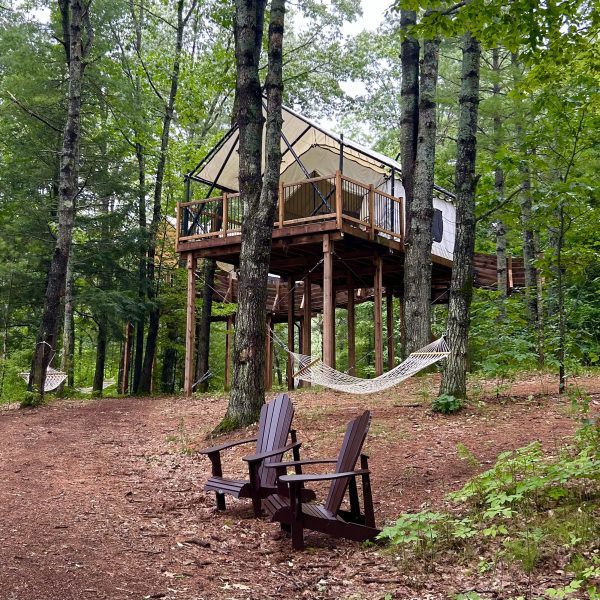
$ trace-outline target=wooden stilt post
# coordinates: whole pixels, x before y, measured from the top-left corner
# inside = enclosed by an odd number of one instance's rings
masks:
[[[287,289],[288,297],[287,295],[288,308],[287,312],[288,330],[288,348],[290,351],[294,351],[294,301],[295,300],[294,293],[294,276],[289,276],[287,280]],[[288,390],[294,390],[294,380],[293,376],[294,372],[294,366],[292,357],[288,353],[287,368],[287,380]]]
[[[354,285],[350,275],[348,279],[347,296],[348,294],[347,307],[348,335],[348,372],[351,376],[356,374],[356,361],[355,338],[355,318]]]
[[[312,291],[310,274],[307,272],[303,278],[304,287],[303,323],[302,348],[302,353],[310,357],[312,353]],[[302,387],[310,387],[310,382],[302,381]]]
[[[393,306],[393,293],[391,288],[386,288],[386,307],[387,329],[387,366],[388,370],[393,369],[395,364],[395,350],[394,329]]]
[[[272,340],[271,336],[272,318],[271,314],[268,314],[266,321],[266,335],[265,360],[265,389],[268,391],[272,389],[273,353]]]
[[[378,255],[375,259],[374,292],[374,320],[375,366],[376,376],[383,374],[383,347],[382,324],[382,258]]]
[[[225,348],[225,359],[224,382],[224,386],[227,391],[230,388],[231,382],[231,346],[233,322],[233,316],[228,316],[226,323]]]
[[[184,377],[184,393],[188,398],[192,395],[194,379],[194,360],[195,346],[194,342],[195,334],[195,310],[196,288],[195,278],[197,261],[192,252],[187,254],[187,267],[188,273],[187,296],[186,333],[186,346]]]
[[[330,239],[329,235],[324,235],[323,240],[323,341],[323,361],[325,365],[335,367],[335,326],[333,280],[333,243]]]

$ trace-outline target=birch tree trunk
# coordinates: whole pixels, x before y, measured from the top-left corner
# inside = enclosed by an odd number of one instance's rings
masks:
[[[451,281],[448,321],[448,340],[450,347],[450,353],[444,369],[440,392],[459,398],[466,398],[467,351],[468,347],[469,313],[473,290],[473,264],[475,233],[475,204],[474,200],[477,181],[475,174],[476,142],[479,96],[480,44],[469,32],[463,36],[463,54],[461,70],[461,86],[459,100],[459,119],[457,143],[456,178],[456,239],[454,251],[454,263]]]
[[[93,32],[89,18],[89,5],[80,0],[59,0],[59,7],[64,20],[69,17],[69,23],[64,25],[65,31],[68,35],[68,69],[69,73],[68,108],[60,157],[57,238],[48,274],[44,300],[44,306],[29,378],[28,390],[38,392],[32,402],[37,403],[43,400],[45,380],[48,366],[55,348],[59,326],[61,298],[65,287],[68,258],[71,250],[76,201],[78,190],[79,154],[82,91],[86,57],[93,42]]]
[[[417,151],[414,172],[414,182],[413,197],[409,212],[409,232],[405,255],[404,278],[404,287],[406,342],[405,354],[409,354],[430,343],[430,334],[432,261],[431,256],[433,211],[433,195],[436,137],[436,93],[439,57],[439,39],[425,40],[421,75],[419,101]]]
[[[265,386],[264,377],[267,286],[273,223],[277,202],[281,162],[280,146],[282,119],[281,109],[283,88],[282,69],[282,47],[284,27],[285,0],[272,0],[268,38],[268,71],[266,81],[267,111],[264,184],[261,180],[261,159],[263,120],[261,91],[258,71],[265,5],[265,0],[252,1],[236,0],[235,22],[237,85],[240,167],[239,174],[240,192],[244,207],[240,261],[238,299],[233,356],[234,371],[232,388],[227,414],[218,429],[229,429],[247,425],[257,420],[264,401]]]

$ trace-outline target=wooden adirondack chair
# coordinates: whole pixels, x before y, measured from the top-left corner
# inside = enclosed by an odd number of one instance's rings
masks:
[[[261,410],[257,437],[230,442],[201,450],[200,453],[208,456],[212,465],[212,475],[205,484],[204,491],[214,491],[216,495],[216,502],[218,510],[226,510],[225,498],[226,494],[239,498],[251,498],[255,516],[261,516],[261,499],[276,492],[276,470],[264,468],[271,462],[281,461],[283,454],[291,449],[295,461],[299,460],[299,448],[301,443],[297,442],[295,431],[290,429],[294,413],[294,407],[287,394],[282,393],[269,403],[264,405]],[[248,464],[249,476],[247,480],[223,478],[221,459],[221,452],[234,446],[256,442],[256,453],[243,458]],[[314,498],[314,493],[304,490],[303,498]],[[291,438],[291,443],[286,445],[288,434]]]
[[[375,523],[367,456],[360,453],[370,424],[371,412],[365,411],[361,416],[351,421],[348,425],[340,453],[337,459],[312,460],[271,463],[267,466],[267,470],[275,470],[278,474],[278,493],[269,496],[263,500],[263,506],[274,522],[279,522],[284,529],[291,530],[292,544],[294,549],[304,549],[303,530],[308,529],[318,531],[334,536],[359,541],[372,539],[380,532],[375,527]],[[303,483],[331,480],[329,491],[324,504],[306,504],[301,496]],[[335,472],[331,474],[311,475],[303,474],[285,475],[286,469],[293,466],[297,470],[305,464],[336,463]],[[356,479],[360,476],[362,480],[363,503],[364,513],[361,514]],[[349,492],[350,511],[339,509],[347,488]],[[360,454],[361,458],[361,469],[353,470]]]

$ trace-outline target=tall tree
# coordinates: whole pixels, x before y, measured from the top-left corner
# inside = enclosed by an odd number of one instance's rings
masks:
[[[259,76],[259,63],[265,5],[263,0],[254,1],[236,0],[235,28],[237,76],[236,95],[240,136],[239,147],[240,162],[239,173],[240,193],[244,207],[244,217],[240,258],[238,301],[234,342],[234,369],[233,384],[227,412],[220,429],[244,426],[257,420],[264,398],[264,373],[266,322],[266,302],[273,222],[277,203],[281,162],[280,146],[282,121],[281,111],[283,87],[282,64],[285,0],[272,0],[268,38],[268,70],[266,80],[267,111],[264,183],[261,177],[263,120],[262,99]]]
[[[456,167],[456,238],[454,250],[454,264],[452,273],[447,328],[450,354],[445,365],[440,392],[460,398],[466,398],[467,351],[468,347],[469,313],[473,290],[473,266],[475,235],[475,192],[477,181],[475,173],[475,163],[477,142],[476,138],[478,118],[480,63],[481,50],[480,43],[468,31],[463,37],[463,56],[461,70],[461,85],[459,99],[459,114]]]
[[[174,115],[175,105],[179,84],[179,78],[183,45],[183,37],[186,26],[197,4],[197,0],[192,1],[186,13],[184,10],[185,0],[177,0],[177,19],[175,45],[175,50],[170,80],[169,94],[166,102],[153,84],[153,88],[163,103],[164,109],[161,138],[155,177],[152,218],[148,233],[147,259],[146,276],[148,300],[151,305],[142,371],[137,391],[144,393],[150,393],[152,385],[152,378],[160,320],[160,307],[157,300],[159,283],[156,277],[157,236],[162,217],[162,202],[163,188],[170,137],[170,130]]]
[[[432,265],[431,253],[433,212],[433,195],[436,137],[436,90],[437,86],[440,38],[425,39],[421,75],[418,108],[418,130],[416,156],[413,181],[412,201],[409,205],[407,221],[408,225],[408,239],[405,252],[404,289],[406,341],[405,354],[409,354],[430,342],[431,269]]]
[[[44,384],[49,363],[56,345],[59,326],[61,298],[65,287],[68,261],[71,250],[77,196],[79,192],[78,181],[81,122],[82,91],[86,61],[94,39],[89,10],[91,2],[86,3],[82,0],[59,0],[59,6],[62,18],[63,42],[67,58],[69,77],[67,117],[63,134],[63,141],[60,156],[60,166],[58,200],[58,222],[56,243],[48,275],[42,316],[32,363],[28,387],[30,391],[37,390],[37,400],[42,401],[44,392]]]
[[[419,74],[419,61],[420,47],[419,42],[411,29],[417,22],[417,16],[416,11],[402,9],[400,15],[400,26],[403,39],[401,45],[401,90],[400,109],[401,113],[400,122],[400,151],[402,171],[402,177],[405,194],[405,210],[407,214],[412,202],[413,194],[414,168],[417,150],[418,126]]]

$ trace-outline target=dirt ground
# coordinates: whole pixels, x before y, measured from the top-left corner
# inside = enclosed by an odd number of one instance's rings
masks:
[[[86,401],[58,401],[34,410],[0,409],[0,600],[140,599],[159,598],[178,600],[290,598],[378,598],[451,599],[456,592],[494,588],[487,597],[507,598],[521,590],[521,581],[513,578],[492,582],[460,565],[440,565],[431,573],[409,568],[387,550],[306,532],[307,551],[295,554],[274,523],[254,519],[248,501],[229,500],[227,513],[216,513],[213,496],[201,491],[209,470],[209,462],[194,451],[216,442],[205,438],[225,412],[226,398],[204,397],[187,400],[181,397],[103,399]],[[377,524],[381,526],[401,512],[440,504],[445,494],[460,487],[467,478],[491,465],[499,453],[539,439],[551,453],[574,431],[576,424],[568,414],[568,401],[556,398],[554,381],[540,376],[509,386],[498,399],[492,384],[475,389],[475,401],[459,415],[448,417],[432,414],[427,406],[437,387],[436,374],[414,379],[383,395],[359,396],[303,390],[291,394],[296,406],[295,426],[303,443],[302,457],[336,456],[347,421],[368,407],[374,416],[365,448],[370,457]],[[243,476],[245,467],[240,458],[253,448],[239,447],[226,453],[224,473]],[[591,393],[596,405],[600,404],[600,378],[581,378],[577,383]],[[456,444],[464,444],[480,462],[479,468],[459,457]],[[252,433],[252,429],[222,440]]]

